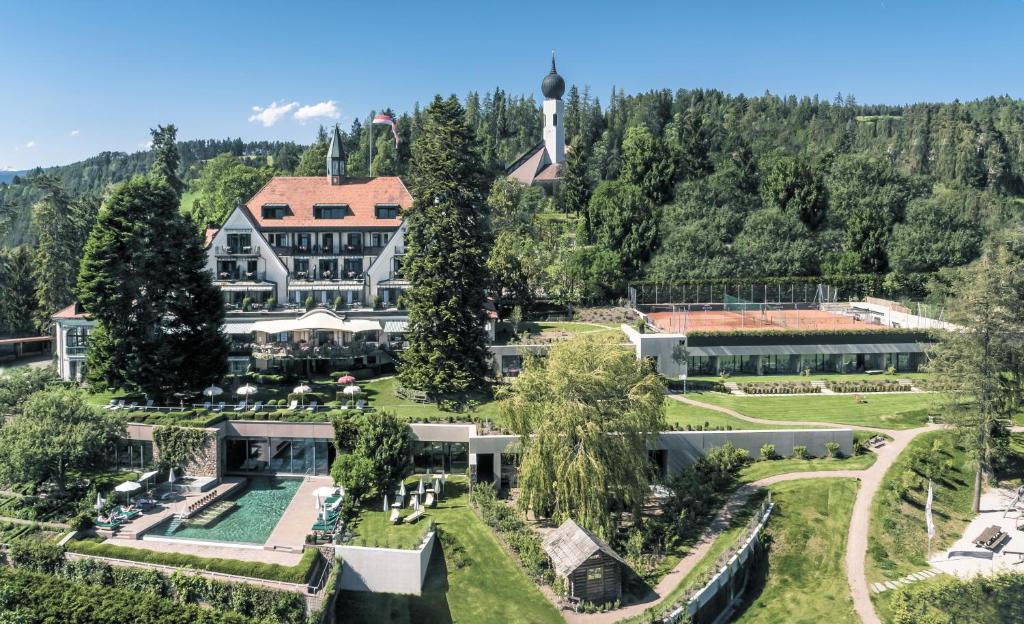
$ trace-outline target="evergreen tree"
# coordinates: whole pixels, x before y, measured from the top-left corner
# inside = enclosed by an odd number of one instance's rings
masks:
[[[404,385],[426,391],[436,398],[481,387],[487,368],[487,355],[484,310],[488,248],[485,229],[486,217],[483,198],[484,179],[474,135],[465,122],[465,113],[456,98],[441,99],[438,95],[426,110],[422,129],[413,146],[413,206],[404,216],[407,227],[404,271],[412,285],[406,296],[409,308],[409,347],[403,355],[398,375]]]
[[[73,200],[67,195],[59,181],[49,175],[43,174],[32,179],[34,184],[48,193],[32,207],[32,226],[37,241],[36,260],[33,271],[35,280],[38,314],[37,323],[42,331],[47,331],[50,325],[50,315],[74,302],[74,291],[82,250],[96,210],[88,204],[88,199]]]
[[[596,189],[588,205],[585,218],[580,221],[583,239],[595,243],[601,248],[619,254],[624,272],[629,276],[635,275],[649,259],[657,244],[657,216],[651,201],[637,186],[623,182],[602,182]]]
[[[87,361],[88,382],[101,386],[143,391],[154,398],[168,398],[172,392],[197,389],[220,378],[226,367],[227,343],[222,333],[223,303],[205,268],[205,255],[194,227],[177,211],[178,197],[163,180],[155,176],[146,178],[138,177],[116,188],[102,207],[86,246],[78,283],[80,302],[98,324],[91,337]]]
[[[581,141],[578,145],[574,145],[568,152],[560,186],[560,203],[563,210],[567,213],[571,212],[577,216],[585,211],[590,199],[592,187],[589,175],[588,156],[586,152],[586,147]]]
[[[676,181],[678,172],[678,159],[675,148],[643,127],[637,126],[627,130],[622,145],[622,152],[620,180],[636,186],[657,206],[671,200],[673,187]]]
[[[166,182],[180,198],[185,186],[178,173],[180,162],[179,154],[176,143],[176,127],[172,124],[165,126],[158,125],[156,129],[151,129],[152,141],[152,151],[154,158],[151,172]]]
[[[36,318],[37,302],[33,272],[37,257],[29,246],[20,246],[15,248],[0,250],[0,333],[17,335],[26,335],[34,332]]]

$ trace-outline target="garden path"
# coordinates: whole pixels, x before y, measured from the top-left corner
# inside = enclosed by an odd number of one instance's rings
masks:
[[[865,572],[865,567],[871,503],[888,470],[907,446],[917,435],[940,428],[937,423],[913,429],[893,430],[859,426],[855,428],[889,436],[892,440],[874,451],[878,458],[871,467],[861,470],[839,470],[785,473],[768,477],[740,487],[730,496],[692,550],[658,583],[650,600],[610,612],[595,614],[581,614],[563,610],[563,615],[569,624],[609,624],[638,615],[675,589],[678,584],[705,556],[718,536],[729,527],[731,518],[758,489],[782,482],[803,479],[826,478],[857,478],[860,482],[848,530],[845,564],[848,582],[855,609],[863,624],[881,624],[870,598],[870,591]],[[748,416],[729,408],[699,401],[677,394],[670,394],[669,398],[698,407],[714,410],[748,422],[773,425],[818,426],[836,424],[817,421],[788,421],[761,419]],[[1012,430],[1024,430],[1023,426]]]

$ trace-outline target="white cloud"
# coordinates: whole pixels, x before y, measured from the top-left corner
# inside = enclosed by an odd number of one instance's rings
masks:
[[[69,136],[74,137],[78,136],[80,133],[81,132],[77,129],[75,129],[70,131]]]
[[[303,123],[307,121],[319,118],[336,118],[340,117],[340,113],[334,100],[328,100],[311,105],[301,106],[294,114],[294,118]]]
[[[37,145],[35,141],[31,140],[26,143],[24,147],[27,149],[31,149],[36,147]]]
[[[248,119],[249,122],[260,123],[265,127],[270,127],[274,125],[290,112],[300,105],[296,102],[283,102],[279,104],[275,101],[266,107],[252,106],[254,113]]]

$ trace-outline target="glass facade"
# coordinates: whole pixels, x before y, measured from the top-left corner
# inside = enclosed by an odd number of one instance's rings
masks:
[[[149,441],[122,439],[116,443],[109,458],[112,466],[140,471],[153,465],[153,443]]]
[[[698,375],[712,375],[717,374],[717,371],[712,368],[712,358],[705,356],[691,356],[687,358],[687,374],[695,376]]]
[[[328,440],[304,438],[273,438],[229,438],[225,440],[224,448],[225,456],[224,467],[227,472],[305,474],[318,475],[328,475],[335,454],[333,444]]]
[[[756,356],[721,356],[719,359],[719,370],[733,374],[739,373],[756,374]]]
[[[413,447],[414,457],[414,471],[421,473],[430,472],[434,473],[441,472],[449,473],[465,471],[468,466],[468,443],[458,442],[415,442]]]

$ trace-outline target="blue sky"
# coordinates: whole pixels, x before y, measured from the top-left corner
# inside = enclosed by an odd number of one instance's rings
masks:
[[[235,137],[309,141],[320,121],[347,125],[373,108],[409,109],[434,95],[503,88],[513,93],[537,93],[552,47],[557,49],[560,70],[569,83],[586,84],[605,102],[613,84],[634,92],[655,88],[705,87],[746,94],[776,93],[832,97],[836,92],[853,93],[862,102],[944,101],[1003,94],[1024,98],[1022,74],[1024,1],[863,1],[599,2],[405,2],[279,1],[76,2],[55,0],[0,4],[0,74],[0,170],[72,162],[105,150],[135,151],[144,147],[150,126],[175,122],[182,138]]]

